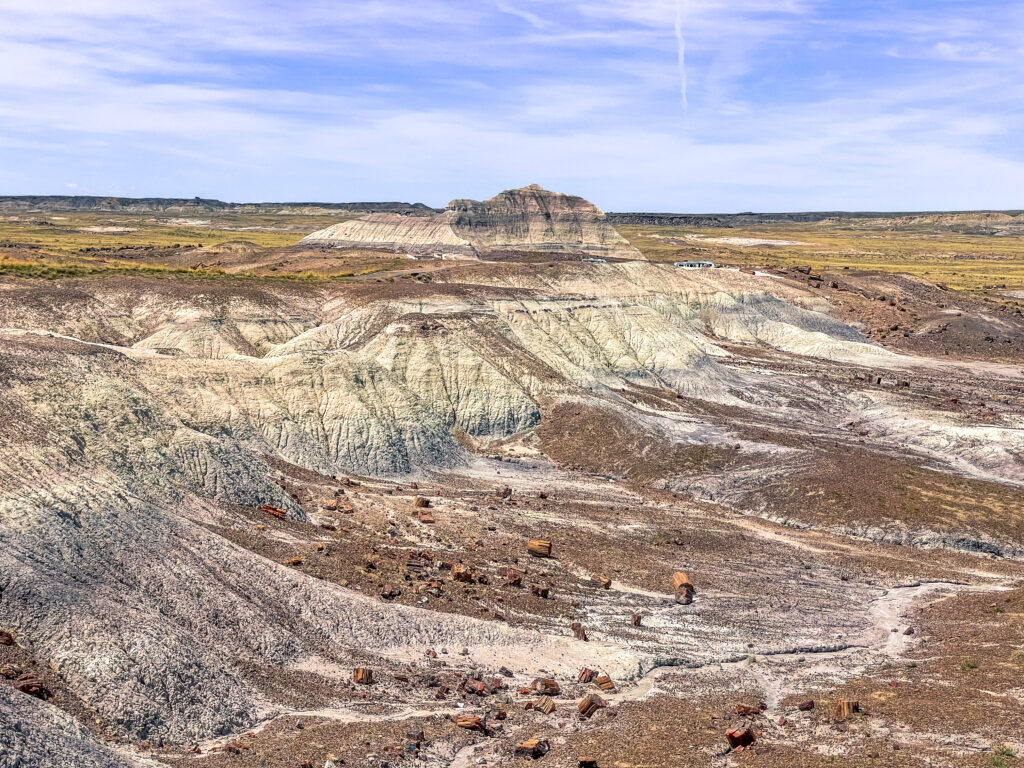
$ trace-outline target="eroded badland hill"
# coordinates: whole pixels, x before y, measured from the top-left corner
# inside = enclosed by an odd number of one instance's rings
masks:
[[[588,202],[528,186],[482,202],[454,201],[445,209],[182,211],[159,204],[5,211],[0,235],[0,766],[354,767],[359,766],[1013,766],[1024,749],[1024,313],[1024,244],[1015,232],[951,232],[948,218],[649,224],[638,218],[617,229]],[[681,269],[675,260],[715,260],[717,268]]]

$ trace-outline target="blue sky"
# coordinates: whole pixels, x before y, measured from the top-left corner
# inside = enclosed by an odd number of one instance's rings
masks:
[[[442,205],[454,197],[484,197],[528,182],[585,196],[607,210],[723,211],[1024,208],[1024,4],[1016,0],[928,0],[833,2],[809,0],[436,0],[232,1],[222,0],[0,0],[0,194],[112,194],[130,196],[203,196],[235,201],[296,200],[407,200]]]

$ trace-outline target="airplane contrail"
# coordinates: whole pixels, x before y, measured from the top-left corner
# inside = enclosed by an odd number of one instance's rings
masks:
[[[685,61],[685,38],[683,32],[683,26],[684,18],[688,10],[689,0],[676,0],[675,32],[677,43],[679,76],[680,80],[680,89],[683,109],[688,109],[687,84],[687,77]]]

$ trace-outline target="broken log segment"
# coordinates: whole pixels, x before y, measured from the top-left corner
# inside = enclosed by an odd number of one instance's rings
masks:
[[[14,683],[14,688],[19,691],[41,699],[48,699],[52,697],[52,693],[38,676],[32,673],[24,673],[17,678]]]
[[[8,664],[0,665],[0,675],[10,680],[17,678],[22,673],[20,667]]]
[[[542,696],[533,703],[532,708],[542,712],[545,714],[549,715],[556,711],[556,704],[552,699],[546,696]]]
[[[672,578],[673,590],[678,591],[681,587],[687,586],[691,589],[694,588],[689,576],[684,572],[681,571],[673,573]]]
[[[577,622],[572,622],[570,625],[570,629],[578,640],[584,641],[588,640],[586,632],[581,623]]]
[[[353,679],[356,684],[369,685],[373,683],[373,672],[371,669],[363,668],[355,668],[353,671]]]
[[[282,509],[265,503],[261,508],[261,511],[271,515],[280,519],[286,518],[286,512]]]
[[[612,584],[611,580],[599,574],[593,574],[591,577],[591,582],[603,589],[609,590]]]
[[[608,675],[601,675],[594,678],[593,681],[598,687],[607,692],[615,692],[615,685]]]
[[[550,557],[552,553],[552,543],[547,540],[535,539],[529,541],[527,548],[530,555],[537,557]]]
[[[855,713],[860,713],[860,706],[858,701],[850,700],[843,700],[841,699],[837,701],[834,714],[836,720],[842,720]]]
[[[726,733],[726,737],[730,747],[734,749],[742,748],[750,745],[755,742],[755,737],[753,732],[747,728],[730,729]]]
[[[457,727],[469,730],[483,731],[483,723],[480,717],[477,716],[462,715],[454,717],[454,722]]]
[[[560,687],[556,680],[551,679],[539,678],[533,682],[534,690],[546,696],[558,696],[560,692]]]
[[[675,601],[682,605],[689,605],[692,601],[695,593],[695,589],[688,575],[684,572],[679,571],[674,573],[672,577],[672,582],[675,593]]]
[[[516,745],[514,749],[514,754],[521,756],[527,756],[536,759],[544,756],[550,749],[550,745],[547,740],[533,738]]]
[[[598,710],[607,706],[606,702],[599,696],[595,694],[589,694],[578,702],[578,709],[580,716],[587,719],[593,716]]]

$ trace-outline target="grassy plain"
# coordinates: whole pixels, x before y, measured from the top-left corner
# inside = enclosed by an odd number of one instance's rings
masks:
[[[242,240],[264,247],[279,247],[293,245],[308,233],[352,217],[352,214],[322,215],[282,214],[208,214],[184,215],[141,213],[72,212],[52,213],[37,212],[0,215],[0,243],[14,243],[38,247],[49,252],[70,253],[86,248],[128,248],[144,246],[166,247],[202,244],[206,246]]]
[[[332,251],[327,254],[308,254],[295,247],[305,235],[356,215],[345,211],[334,214],[266,214],[244,213],[183,215],[140,213],[72,212],[31,212],[0,215],[0,274],[51,279],[101,274],[145,274],[153,276],[171,276],[178,274],[222,279],[268,277],[283,279],[318,280],[356,277],[409,266],[409,260],[373,251]]]
[[[306,234],[358,215],[351,212],[270,214],[266,213],[182,214],[166,213],[48,212],[0,213],[0,273],[53,278],[105,272],[188,273],[287,276],[309,279],[342,278],[401,268],[409,263],[379,254],[336,253],[330,259],[274,262],[275,249],[293,248]],[[957,289],[1024,289],[1024,234],[968,234],[940,225],[893,226],[889,219],[807,223],[778,223],[724,228],[649,226],[618,226],[619,231],[653,261],[704,258],[721,263],[773,267],[810,266],[818,272],[845,268],[909,274]],[[250,269],[241,264],[190,264],[176,255],[201,246],[208,249],[239,242],[255,247],[265,263]]]
[[[774,267],[811,266],[815,271],[840,269],[871,270],[908,274],[959,289],[1024,288],[1024,236],[963,234],[940,227],[889,228],[884,219],[876,222],[795,224],[784,223],[747,227],[719,228],[647,226],[618,226],[619,231],[649,258],[658,261],[701,258],[722,263]],[[734,238],[755,241],[782,241],[777,244],[722,242]]]

